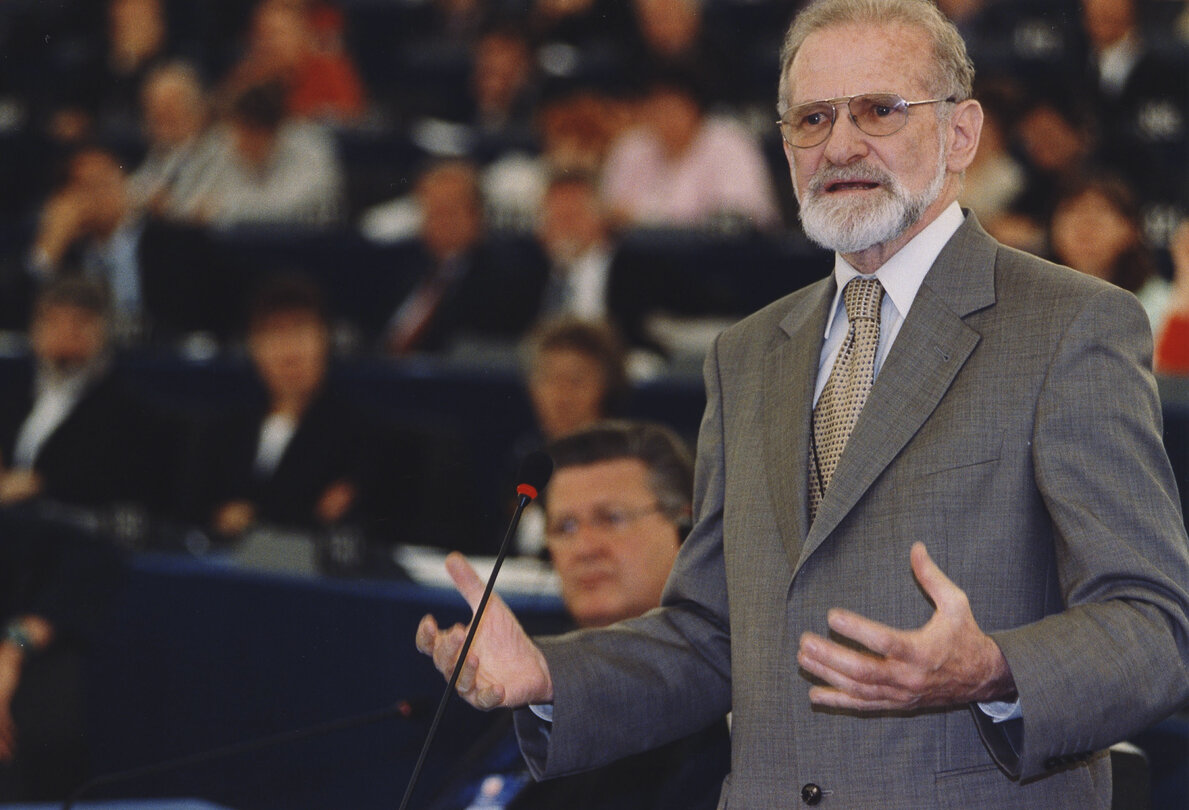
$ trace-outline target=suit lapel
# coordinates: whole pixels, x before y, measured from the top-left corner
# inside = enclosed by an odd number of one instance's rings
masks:
[[[834,530],[932,413],[981,337],[962,320],[968,314],[994,304],[994,254],[997,247],[970,215],[937,259],[921,287],[876,380],[795,563],[795,572]],[[803,429],[807,442],[808,428]]]
[[[801,297],[779,325],[785,334],[779,336],[765,357],[764,393],[761,417],[764,425],[765,468],[768,473],[769,487],[791,570],[795,569],[806,533],[808,473],[808,443],[814,385],[829,306],[833,299],[835,286],[832,276],[808,289],[808,295]]]

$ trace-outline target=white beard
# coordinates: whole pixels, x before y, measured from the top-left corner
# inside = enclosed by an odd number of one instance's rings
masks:
[[[882,169],[862,163],[839,167],[827,164],[810,179],[808,192],[796,194],[800,207],[800,220],[805,233],[814,243],[843,254],[860,252],[876,245],[892,241],[917,222],[939,196],[946,177],[946,165],[940,149],[937,158],[937,170],[929,186],[917,195],[909,194],[898,177]],[[848,193],[832,194],[824,191],[828,184],[843,179],[878,183],[873,200],[864,195],[854,199]]]

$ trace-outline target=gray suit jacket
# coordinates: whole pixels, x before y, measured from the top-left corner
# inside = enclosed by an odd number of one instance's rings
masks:
[[[719,806],[757,810],[800,806],[803,785],[819,786],[824,808],[1109,807],[1110,779],[1104,748],[1162,718],[1189,698],[1189,546],[1161,436],[1161,412],[1150,368],[1151,330],[1135,298],[1116,288],[999,245],[969,216],[929,272],[871,391],[813,525],[807,525],[807,453],[813,388],[826,316],[835,288],[832,277],[796,292],[722,333],[706,362],[707,408],[699,437],[695,528],[683,547],[660,609],[612,629],[542,641],[555,684],[554,723],[548,734],[524,712],[517,715],[522,742],[538,777],[573,772],[686,733],[733,709],[732,769]],[[937,563],[968,594],[975,617],[1002,647],[1018,687],[1024,719],[996,725],[971,708],[868,714],[812,708],[808,699],[809,678],[795,664],[799,636],[805,629],[824,634],[827,608],[840,606],[900,628],[921,626],[933,613],[909,568],[909,547],[923,540]]]

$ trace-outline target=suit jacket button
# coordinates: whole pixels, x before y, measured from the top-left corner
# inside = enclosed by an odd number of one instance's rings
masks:
[[[819,804],[822,798],[822,791],[820,787],[813,783],[808,783],[801,788],[801,798],[804,803],[811,806]]]

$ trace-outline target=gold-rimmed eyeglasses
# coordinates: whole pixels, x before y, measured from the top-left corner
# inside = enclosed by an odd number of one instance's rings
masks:
[[[836,119],[839,106],[845,105],[852,122],[865,134],[880,137],[896,133],[907,124],[909,108],[919,105],[957,102],[955,97],[908,101],[895,93],[868,93],[852,96],[809,102],[791,107],[777,123],[785,142],[796,148],[809,148],[821,144],[828,138]]]

